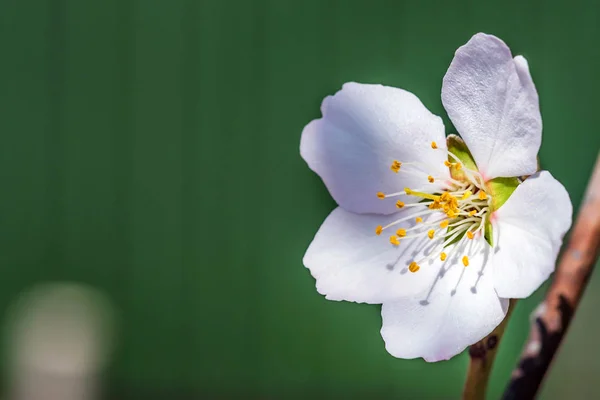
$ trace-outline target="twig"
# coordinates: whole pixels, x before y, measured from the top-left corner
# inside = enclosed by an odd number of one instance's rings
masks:
[[[480,400],[485,399],[486,390],[493,363],[501,340],[513,309],[518,300],[512,299],[506,316],[499,326],[494,329],[489,335],[469,348],[470,361],[467,376],[464,387],[463,396],[463,400]]]
[[[525,400],[534,398],[571,321],[590,276],[599,252],[600,244],[600,155],[599,155],[567,248],[563,253],[553,281],[544,300],[538,307],[534,314],[535,319],[530,330],[530,334],[523,351],[517,368],[513,372],[510,382],[502,399],[509,400],[518,399]]]

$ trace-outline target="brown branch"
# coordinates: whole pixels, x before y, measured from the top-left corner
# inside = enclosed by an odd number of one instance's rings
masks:
[[[498,327],[483,339],[470,347],[469,350],[470,362],[463,392],[463,400],[480,400],[485,399],[486,390],[493,363],[501,340],[513,309],[517,301],[511,299],[507,314],[504,319]]]
[[[590,181],[567,247],[562,254],[554,279],[543,302],[539,305],[534,314],[535,320],[531,327],[530,334],[523,351],[517,368],[513,372],[510,382],[502,399],[514,399],[525,400],[534,398],[565,334],[586,286],[599,253],[600,243],[600,154]]]

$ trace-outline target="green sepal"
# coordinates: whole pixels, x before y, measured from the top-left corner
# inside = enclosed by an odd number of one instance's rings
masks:
[[[484,227],[484,237],[488,244],[492,247],[493,247],[493,228],[492,224],[487,218]]]
[[[491,212],[498,210],[508,199],[516,189],[520,182],[518,178],[514,177],[507,178],[501,177],[499,178],[495,178],[491,180],[486,183],[488,194],[492,196],[491,208]]]
[[[456,135],[452,134],[447,136],[447,146],[449,151],[456,155],[465,167],[471,170],[478,171],[478,169],[474,160],[471,153],[467,147],[463,139]],[[450,171],[452,178],[461,181],[465,179],[464,171],[458,170],[454,167],[450,167]],[[452,163],[457,162],[454,158],[448,155],[448,161]]]
[[[463,232],[463,233],[459,235],[444,247],[445,248],[456,243],[462,239],[465,236],[466,232]],[[452,236],[452,231],[458,227],[452,227],[447,229],[446,234],[444,237],[444,240],[449,237]]]

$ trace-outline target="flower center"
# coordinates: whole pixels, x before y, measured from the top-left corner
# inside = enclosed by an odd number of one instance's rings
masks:
[[[446,151],[448,160],[444,162],[445,166],[454,171],[462,171],[460,180],[449,177],[441,178],[430,175],[425,166],[419,163],[404,163],[395,159],[389,168],[396,174],[404,174],[420,178],[429,183],[440,182],[442,189],[438,186],[435,190],[406,188],[401,192],[386,194],[378,191],[377,197],[381,199],[397,197],[396,208],[414,208],[415,212],[405,216],[385,226],[377,226],[375,231],[378,236],[385,230],[395,229],[395,234],[388,237],[392,246],[400,246],[401,241],[426,237],[437,241],[437,245],[424,258],[412,260],[408,268],[410,272],[418,272],[422,263],[439,257],[442,263],[451,258],[452,254],[459,246],[455,246],[448,255],[444,249],[466,236],[470,240],[484,237],[485,225],[491,214],[491,197],[486,191],[484,180],[479,172],[465,167],[462,161],[450,151],[439,149],[436,143],[432,142],[431,147],[440,151]],[[419,202],[407,204],[401,200],[418,196]],[[461,261],[465,267],[469,265],[468,255],[464,254]]]

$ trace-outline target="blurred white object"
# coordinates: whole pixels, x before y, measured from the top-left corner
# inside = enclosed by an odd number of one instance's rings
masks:
[[[42,284],[22,294],[9,309],[6,324],[7,329],[5,354],[8,358],[9,400],[92,400],[98,398],[100,373],[108,361],[111,347],[113,327],[113,316],[107,299],[99,292],[83,285],[67,283]]]

